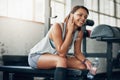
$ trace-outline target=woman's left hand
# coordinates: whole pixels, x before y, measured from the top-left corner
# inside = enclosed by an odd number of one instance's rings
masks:
[[[90,70],[92,66],[92,64],[88,59],[87,61],[86,59],[85,64],[88,70]]]

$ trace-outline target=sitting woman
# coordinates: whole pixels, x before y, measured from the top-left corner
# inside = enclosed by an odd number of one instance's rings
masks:
[[[85,58],[81,51],[81,45],[83,37],[83,30],[82,32],[81,28],[84,24],[86,21],[89,14],[89,12],[87,8],[83,6],[75,6],[71,11],[67,17],[65,19],[63,23],[56,23],[52,25],[52,26],[45,37],[37,44],[30,50],[29,59],[28,57],[29,64],[31,67],[41,69],[48,69],[55,68],[54,79],[55,80],[67,80],[66,77],[66,70],[67,68],[80,69],[90,69],[91,65],[91,62]],[[67,56],[68,53],[72,45],[74,46],[74,55],[72,56]]]

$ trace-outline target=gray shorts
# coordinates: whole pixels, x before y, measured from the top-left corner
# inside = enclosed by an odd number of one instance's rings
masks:
[[[37,68],[37,64],[38,60],[41,55],[42,54],[29,54],[28,58],[28,62],[31,67],[33,68]]]

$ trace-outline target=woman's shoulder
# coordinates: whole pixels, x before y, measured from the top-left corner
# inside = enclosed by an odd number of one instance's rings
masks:
[[[64,24],[65,23],[60,22],[62,23],[55,22],[57,23],[55,23],[51,26],[56,29],[57,28],[62,28]]]
[[[60,25],[64,23],[59,23],[57,22],[53,24],[49,32],[49,36],[51,40],[52,39],[52,35],[57,34],[62,34],[62,27],[61,29],[62,26]]]
[[[61,31],[62,29],[61,28],[61,24],[63,23],[59,23],[57,22],[53,24],[52,25],[49,31],[50,33],[56,31]]]

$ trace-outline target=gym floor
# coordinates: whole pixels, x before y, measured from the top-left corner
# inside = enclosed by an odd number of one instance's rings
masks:
[[[102,73],[104,74],[98,74],[96,75],[94,80],[107,80],[106,75],[106,73]],[[113,78],[110,80],[120,80],[120,71],[116,72],[113,72],[111,77]]]
[[[107,80],[106,73],[100,73],[102,74],[98,74],[94,77],[96,78],[92,80]],[[28,76],[24,77],[21,75],[18,76],[18,75],[15,76],[17,77],[12,80],[33,80],[30,76],[26,77]],[[110,80],[120,80],[120,71],[116,72],[113,72],[112,75],[112,79]],[[54,80],[52,79],[46,79],[38,77],[34,77],[34,80]],[[89,80],[87,79],[80,79],[76,78],[78,79],[69,79],[72,80]],[[21,76],[22,76],[22,77],[21,78]],[[19,77],[19,78],[18,79],[18,77]]]
[[[98,74],[94,77],[96,78],[92,80],[107,80],[106,73],[101,73],[103,74]],[[112,75],[112,79],[110,80],[120,80],[120,71],[118,72],[114,72]],[[43,78],[35,77],[34,80],[46,80]],[[79,79],[79,80],[83,80],[81,79]],[[87,80],[89,79],[84,79]],[[51,80],[53,80],[52,78]],[[75,78],[75,80],[76,80],[76,79]],[[77,80],[78,80],[78,79],[77,79]]]

